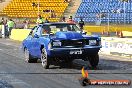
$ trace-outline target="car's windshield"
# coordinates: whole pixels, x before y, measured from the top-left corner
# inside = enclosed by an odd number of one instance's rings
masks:
[[[74,24],[53,24],[51,25],[45,25],[43,26],[43,30],[42,34],[48,33],[52,33],[50,32],[55,33],[59,31],[66,31],[64,32],[69,31],[79,31],[79,28]]]

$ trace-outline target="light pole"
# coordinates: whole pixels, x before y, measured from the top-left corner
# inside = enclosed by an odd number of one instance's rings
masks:
[[[115,32],[116,30],[116,35],[119,36],[119,30],[116,29],[118,29],[118,25],[120,25],[120,21],[118,21],[120,16],[120,13],[124,13],[123,10],[124,9],[119,8],[116,10],[114,10],[112,11],[114,15],[114,12],[116,16],[117,15],[116,27]]]
[[[108,10],[108,18],[107,16],[108,22],[107,21],[108,26],[107,35],[109,36],[110,35],[109,30],[110,32],[110,26],[109,28],[110,24],[110,16],[109,9],[110,1],[109,3],[108,8],[107,12]]]
[[[110,26],[109,28],[110,24],[110,19],[109,8],[108,11],[108,36],[109,34]]]
[[[121,0],[119,1],[123,2],[124,15],[124,28],[123,29],[125,29],[126,17],[126,3],[130,0]],[[121,39],[123,36],[122,29],[121,30],[121,35],[120,33],[121,37],[120,35]]]
[[[38,0],[38,16],[40,13],[40,0]]]
[[[124,25],[125,27],[126,19],[126,2],[124,0],[123,4],[124,14]]]

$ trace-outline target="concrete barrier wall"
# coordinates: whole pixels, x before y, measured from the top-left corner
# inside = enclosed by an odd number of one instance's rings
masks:
[[[12,29],[10,39],[16,40],[19,41],[23,41],[29,34],[31,30],[32,29]]]
[[[121,32],[123,33],[123,37],[124,36],[132,37],[132,32],[126,31]]]
[[[112,54],[123,55],[127,55],[132,56],[132,38],[120,38],[106,37],[102,37],[102,45],[101,52],[105,54]],[[22,41],[27,37],[31,30],[27,29],[13,29],[11,33],[11,34],[10,38],[14,40],[21,41]]]
[[[85,30],[89,32],[103,32],[101,31],[107,32],[108,30],[108,26],[85,26],[84,29]],[[132,32],[132,26],[121,26],[117,25],[119,26],[109,26],[109,32],[123,31],[128,31]]]
[[[131,58],[132,54],[132,38],[114,38],[110,37],[112,38],[108,37],[110,38],[106,37],[102,37],[102,47],[101,52],[105,54],[113,54],[123,56],[121,55],[125,56],[123,55],[130,56]]]

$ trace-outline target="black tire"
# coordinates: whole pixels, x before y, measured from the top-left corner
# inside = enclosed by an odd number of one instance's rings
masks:
[[[25,61],[29,63],[36,63],[37,61],[37,59],[32,57],[27,48],[25,48],[24,51],[25,57]]]
[[[44,68],[47,69],[49,68],[49,63],[47,53],[45,48],[42,48],[41,53],[41,63]]]
[[[88,57],[91,67],[96,68],[99,62],[99,55],[97,54],[93,55],[90,55],[89,58]]]

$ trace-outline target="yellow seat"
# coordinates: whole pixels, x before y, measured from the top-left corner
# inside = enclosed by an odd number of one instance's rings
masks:
[[[10,17],[17,17],[24,18],[22,17],[33,18],[37,18],[38,10],[38,8],[36,7],[32,7],[32,2],[38,3],[37,2],[36,0],[11,0],[13,1],[9,3],[7,7],[3,9],[2,14],[4,14]],[[59,21],[60,17],[62,17],[63,14],[65,10],[68,5],[68,3],[64,3],[63,4],[64,0],[40,0],[40,8],[39,8],[42,15],[42,17],[47,18],[49,18],[49,19],[51,22],[55,22]],[[43,10],[54,10],[55,13],[57,18],[50,18],[51,17],[51,13],[44,13]],[[34,19],[33,21],[35,21]]]

